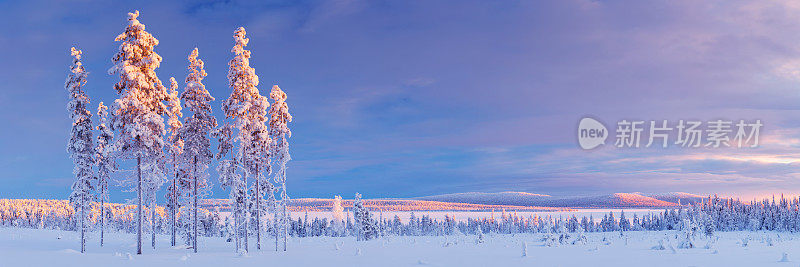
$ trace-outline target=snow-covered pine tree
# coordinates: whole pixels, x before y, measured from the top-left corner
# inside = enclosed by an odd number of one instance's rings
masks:
[[[344,230],[344,218],[345,220],[344,210],[341,201],[341,196],[335,195],[331,211],[333,220],[332,221],[332,227],[335,234],[334,236],[339,236],[343,234]]]
[[[249,65],[250,51],[243,49],[249,42],[244,27],[239,27],[234,34],[235,44],[231,51],[236,55],[229,63],[228,81],[232,91],[229,97],[222,105],[223,112],[228,120],[221,131],[228,131],[215,134],[218,136],[233,135],[233,130],[237,131],[236,138],[229,138],[230,145],[225,144],[226,148],[231,148],[233,142],[239,141],[238,149],[229,161],[220,163],[219,168],[221,174],[220,178],[223,185],[231,188],[231,198],[233,202],[233,210],[238,233],[242,231],[244,253],[248,251],[248,228],[249,214],[247,210],[249,204],[247,176],[254,175],[253,170],[258,166],[262,168],[261,159],[263,147],[259,147],[261,143],[267,144],[268,133],[263,125],[266,120],[266,110],[269,105],[266,97],[261,96],[257,88],[259,81],[254,69]],[[237,167],[245,171],[243,175],[236,174]]]
[[[192,222],[192,246],[195,253],[197,252],[198,222],[198,198],[210,194],[211,183],[207,180],[208,175],[207,170],[213,156],[210,150],[211,143],[209,137],[211,130],[217,127],[217,121],[213,115],[210,102],[215,100],[206,89],[202,81],[206,74],[203,61],[197,58],[199,49],[195,48],[188,57],[190,72],[187,77],[185,89],[181,96],[185,106],[193,114],[185,120],[185,125],[181,128],[179,136],[184,142],[184,152],[181,156],[184,162],[190,163],[191,169]]]
[[[100,101],[98,108],[99,123],[96,129],[99,131],[97,147],[95,146],[97,171],[97,184],[100,203],[100,245],[104,246],[104,236],[106,213],[105,204],[108,199],[108,183],[111,173],[116,172],[116,165],[113,153],[112,146],[114,135],[113,131],[107,126],[108,108]]]
[[[477,236],[475,243],[478,244],[484,243],[484,234],[482,228],[480,224],[478,224],[478,227],[476,232]]]
[[[81,253],[85,253],[85,232],[88,227],[87,216],[91,209],[94,198],[93,191],[96,178],[93,172],[94,159],[91,114],[88,108],[90,100],[81,87],[86,83],[87,73],[82,65],[81,58],[82,52],[72,47],[71,54],[73,61],[69,74],[65,82],[65,88],[69,94],[68,110],[72,121],[71,136],[67,146],[67,150],[74,163],[73,173],[76,179],[72,186],[72,192],[69,197],[69,201],[77,216],[81,234]]]
[[[626,218],[624,212],[624,210],[622,210],[620,216],[619,223],[619,230],[622,231],[628,231],[630,227],[630,223]]]
[[[361,194],[357,193],[356,192],[355,197],[353,204],[353,213],[355,225],[356,236],[358,241],[367,240],[377,236],[377,231],[375,223],[370,214],[368,210],[364,205],[361,199]]]
[[[141,254],[142,224],[143,217],[142,207],[146,202],[155,209],[155,193],[164,181],[163,165],[157,162],[163,158],[163,152],[165,127],[163,115],[168,114],[169,110],[163,101],[168,99],[168,92],[157,76],[155,71],[159,66],[162,59],[154,50],[159,41],[145,30],[145,26],[138,21],[139,12],[128,13],[128,23],[123,33],[116,37],[114,41],[121,41],[118,51],[112,59],[114,66],[107,71],[111,75],[118,74],[120,81],[113,87],[121,95],[115,102],[111,125],[112,130],[119,131],[117,142],[120,157],[136,159],[137,165],[136,177],[130,177],[125,181],[137,194],[137,254]]]
[[[275,174],[274,181],[279,185],[280,195],[279,205],[278,209],[282,211],[281,215],[284,232],[284,239],[283,244],[284,252],[286,249],[286,239],[287,233],[285,232],[287,219],[286,208],[289,198],[286,189],[286,165],[291,159],[289,152],[289,145],[287,139],[291,137],[291,132],[287,124],[293,120],[286,102],[287,96],[277,85],[273,85],[270,96],[274,101],[270,107],[270,135],[272,138],[271,151],[270,155],[275,158],[275,163],[278,167],[277,173]]]
[[[361,200],[361,194],[356,193],[354,199],[352,213],[353,211],[354,223],[355,234],[358,242],[363,239],[362,223],[363,224],[362,220],[364,211],[362,210],[364,209],[363,204]]]
[[[183,152],[184,142],[179,135],[183,125],[179,118],[182,117],[182,111],[179,94],[177,90],[178,84],[174,77],[170,77],[170,84],[169,96],[167,104],[169,109],[168,123],[170,135],[169,137],[170,145],[168,151],[170,158],[169,162],[171,163],[174,177],[170,186],[168,186],[167,201],[167,208],[169,208],[171,224],[171,246],[176,246],[177,221],[178,199],[180,189],[178,181],[179,167],[179,157]]]

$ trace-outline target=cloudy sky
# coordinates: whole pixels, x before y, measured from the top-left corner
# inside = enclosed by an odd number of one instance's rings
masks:
[[[775,193],[795,195],[800,189],[800,4],[790,1],[599,1],[577,0],[555,1],[151,1],[0,1],[0,122],[0,198],[67,198],[72,179],[71,164],[65,149],[71,123],[66,112],[67,94],[62,86],[70,65],[69,47],[75,46],[84,51],[84,64],[90,73],[86,89],[93,102],[113,103],[115,78],[105,73],[118,46],[113,38],[124,30],[127,12],[139,9],[141,21],[161,43],[155,50],[165,59],[157,72],[162,81],[185,78],[188,53],[197,46],[209,75],[204,81],[213,96],[224,100],[230,91],[225,80],[234,28],[246,26],[262,93],[277,83],[286,91],[293,116],[289,178],[290,197],[350,196],[357,191],[368,197],[405,197],[471,191],[521,191],[558,195],[678,191],[755,197]],[[607,145],[587,152],[578,147],[576,133],[578,121],[585,116],[597,118],[612,130],[620,120],[762,120],[759,148],[614,148],[612,135]],[[118,201],[133,195],[115,188],[111,198]],[[228,194],[217,187],[213,197],[224,197]]]

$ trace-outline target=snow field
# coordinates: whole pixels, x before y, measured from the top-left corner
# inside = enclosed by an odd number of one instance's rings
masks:
[[[255,251],[255,238],[250,238],[251,252],[245,256],[234,253],[232,244],[221,238],[200,238],[199,253],[195,254],[185,246],[169,248],[169,236],[158,236],[157,247],[154,251],[147,242],[142,255],[135,255],[135,240],[132,234],[106,233],[106,247],[99,248],[98,233],[91,233],[87,242],[87,254],[79,254],[79,233],[54,230],[0,228],[0,266],[229,266],[234,267],[279,265],[302,266],[798,266],[800,262],[800,235],[793,233],[759,232],[717,232],[712,239],[697,237],[697,248],[678,249],[677,231],[655,231],[627,232],[622,237],[618,232],[586,233],[588,241],[585,245],[564,245],[548,246],[541,240],[544,234],[484,235],[484,243],[477,243],[475,235],[431,236],[418,237],[404,236],[393,236],[358,242],[352,237],[320,237],[290,238],[287,252],[274,252],[274,239],[265,238],[262,242],[263,251]],[[659,244],[662,239],[663,250],[652,249]],[[708,248],[704,248],[709,240],[717,240]],[[787,261],[781,261],[785,252]]]

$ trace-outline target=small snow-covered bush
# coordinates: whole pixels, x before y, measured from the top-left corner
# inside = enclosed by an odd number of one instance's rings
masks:
[[[558,243],[561,244],[567,244],[569,243],[570,235],[567,233],[562,233],[558,235]]]
[[[584,228],[578,228],[577,235],[573,241],[572,242],[573,245],[584,245],[588,243],[587,238],[583,229]]]
[[[716,238],[709,238],[707,241],[706,245],[703,247],[706,249],[710,249],[714,248],[718,239],[718,237]]]
[[[653,250],[665,250],[666,248],[665,244],[664,243],[665,240],[664,239],[660,239],[658,242],[658,244],[650,248]]]
[[[527,257],[527,243],[524,241],[522,241],[522,257]]]
[[[780,262],[789,262],[788,255],[788,253],[784,252],[782,254],[782,259],[781,257]]]
[[[547,233],[542,237],[541,241],[543,241],[545,246],[551,247],[556,246],[559,244],[558,239],[553,233]]]
[[[683,219],[682,231],[680,235],[679,235],[682,239],[677,248],[687,249],[696,247],[695,242],[695,237],[699,228],[696,223],[691,221],[688,219]]]
[[[482,230],[479,229],[477,238],[476,239],[475,243],[478,244],[484,243],[485,241],[484,235]]]

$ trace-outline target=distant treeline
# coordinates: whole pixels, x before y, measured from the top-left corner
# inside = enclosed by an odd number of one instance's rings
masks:
[[[386,211],[491,211],[495,210],[538,211],[566,211],[570,210],[569,208],[551,207],[539,207],[504,205],[477,204],[467,203],[456,203],[435,201],[417,200],[393,199],[368,199],[362,200],[364,207],[377,211],[379,210]],[[292,212],[322,212],[331,211],[334,204],[334,199],[310,198],[299,198],[297,199],[290,199],[288,207]],[[219,208],[223,212],[229,211],[231,202],[227,199],[205,199],[200,206],[209,209]],[[342,207],[349,209],[353,207],[353,200],[341,200]]]
[[[570,216],[566,218],[559,216],[519,216],[514,212],[499,211],[489,218],[470,218],[458,221],[446,214],[444,219],[434,219],[423,212],[411,213],[408,219],[396,215],[389,217],[369,207],[368,220],[361,222],[358,229],[350,212],[346,212],[346,218],[337,221],[326,218],[309,218],[308,214],[291,218],[289,234],[296,237],[317,236],[355,236],[360,232],[368,238],[385,235],[406,235],[417,236],[492,233],[502,234],[533,233],[636,231],[679,230],[689,223],[697,226],[707,232],[720,231],[760,230],[800,232],[800,199],[782,198],[748,203],[732,199],[709,197],[701,203],[647,214],[640,217],[636,214],[629,216],[622,212],[606,214],[601,218]],[[0,226],[47,229],[77,230],[73,209],[66,200],[0,199]],[[210,209],[202,209],[199,216],[200,224],[200,235],[208,237],[232,237],[233,224],[229,217],[222,215],[218,205]],[[108,230],[130,233],[135,231],[135,205],[106,204],[106,226]],[[170,229],[168,215],[162,207],[156,207],[155,230],[160,234],[167,234]],[[90,215],[93,231],[99,227],[99,208],[94,208]],[[262,230],[268,234],[275,234],[269,217],[262,221]],[[365,233],[364,226],[375,231]],[[179,217],[190,217],[179,213]],[[190,223],[180,219],[180,223]]]

